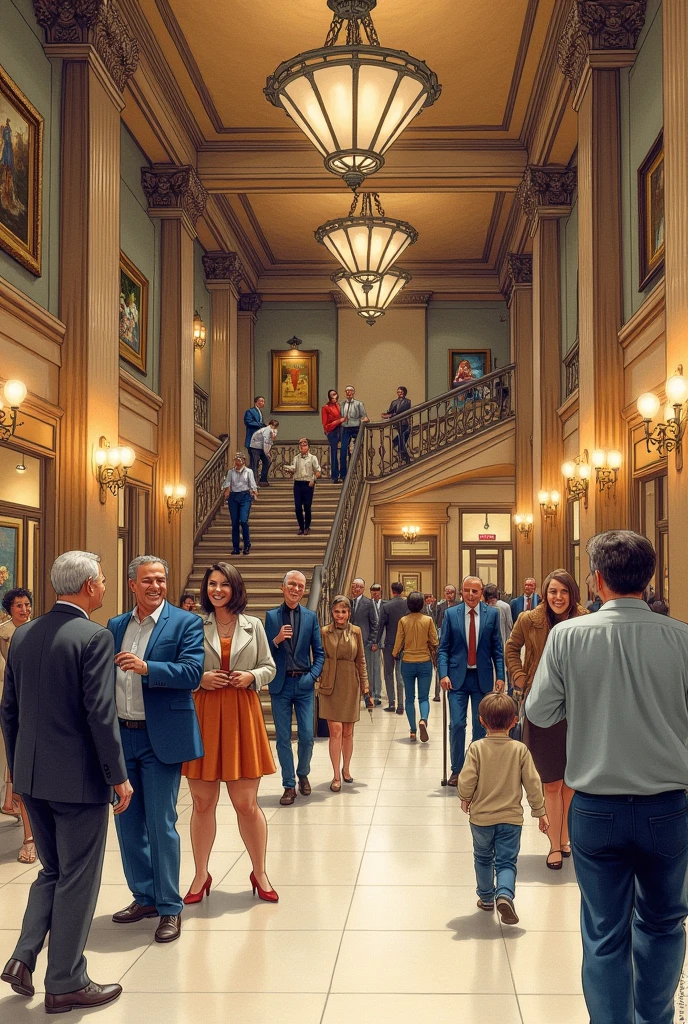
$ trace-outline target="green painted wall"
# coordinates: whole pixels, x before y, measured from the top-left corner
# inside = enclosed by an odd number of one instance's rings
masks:
[[[36,277],[4,251],[0,249],[0,276],[55,315],[59,313],[59,228],[60,204],[60,130],[61,60],[48,60],[42,47],[42,33],[35,20],[31,0],[2,0],[0,21],[0,65],[44,117],[42,211],[42,272],[40,277]]]
[[[210,392],[212,354],[211,331],[211,300],[210,295],[205,286],[205,279],[202,258],[205,251],[197,239],[194,243],[194,308],[200,315],[206,327],[206,344],[204,349],[194,351],[194,380],[208,395]]]
[[[428,307],[427,320],[427,395],[429,399],[449,390],[449,351],[453,349],[491,349],[491,368],[497,360],[498,368],[509,364],[509,326],[507,305],[502,301],[473,303],[467,302],[431,302]]]
[[[266,399],[264,419],[270,418],[271,390],[271,350],[287,349],[286,343],[294,334],[303,340],[302,350],[319,350],[318,412],[310,414],[274,413],[275,417],[280,420],[280,438],[287,440],[307,436],[320,441],[324,436],[319,409],[327,402],[327,390],[337,386],[337,311],[333,301],[319,303],[285,303],[265,302],[258,313],[255,330],[255,393],[264,395]]]
[[[120,242],[121,249],[149,281],[147,362],[145,375],[125,360],[120,359],[120,366],[138,379],[154,392],[159,393],[160,304],[160,222],[148,216],[146,199],[141,184],[141,168],[150,164],[122,123],[121,130]]]
[[[655,277],[644,291],[639,291],[638,208],[637,172],[663,126],[662,69],[662,19],[661,0],[648,0],[646,22],[638,44],[638,56],[633,67],[621,72],[622,190],[622,229],[623,251],[624,315],[625,323],[635,313],[660,278]]]
[[[565,355],[574,344],[578,335],[578,208],[576,199],[573,204],[569,218],[561,221],[560,230],[561,292],[562,322],[562,355]]]

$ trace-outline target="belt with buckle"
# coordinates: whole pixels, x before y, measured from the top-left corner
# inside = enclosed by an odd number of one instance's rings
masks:
[[[119,722],[122,727],[129,729],[142,730],[147,728],[146,721],[144,720],[128,720],[119,718]]]
[[[284,674],[288,677],[299,677],[306,673],[309,670],[299,670],[297,671],[288,671]]]

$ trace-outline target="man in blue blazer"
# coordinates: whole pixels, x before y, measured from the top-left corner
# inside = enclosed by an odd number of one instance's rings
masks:
[[[282,773],[283,795],[280,800],[281,805],[293,805],[296,795],[296,776],[298,776],[300,794],[310,796],[311,788],[308,777],[314,741],[314,686],[323,669],[325,658],[317,615],[299,604],[305,592],[306,578],[300,571],[292,570],[285,575],[282,587],[284,601],[278,608],[267,611],[265,629],[277,672],[269,687],[276,734],[276,747]],[[296,712],[298,761],[295,775],[291,738],[292,709]]]
[[[244,412],[243,421],[246,428],[245,441],[245,446],[251,458],[252,463],[251,468],[254,469],[250,445],[254,433],[264,425],[262,410],[265,405],[265,398],[257,395],[254,399],[254,406]],[[256,459],[256,465],[258,460]]]
[[[493,690],[504,691],[504,660],[498,609],[482,603],[483,584],[479,578],[470,576],[463,579],[462,590],[463,602],[447,609],[444,617],[438,654],[438,671],[441,687],[446,690],[449,703],[451,774],[447,784],[456,786],[464,761],[468,702],[470,697],[472,721],[472,740],[486,736],[479,720],[478,706],[483,696]]]
[[[524,593],[518,597],[510,601],[510,605],[513,623],[515,623],[519,615],[526,610],[532,610],[539,604],[540,600],[537,590],[537,581],[533,578],[526,578],[524,581]]]
[[[182,899],[179,891],[180,841],[176,828],[178,795],[182,762],[202,757],[203,749],[192,693],[199,686],[204,667],[204,636],[202,619],[166,602],[168,564],[162,559],[144,554],[133,560],[128,567],[128,585],[137,602],[133,612],[127,612],[107,622],[115,640],[116,704],[128,774],[135,792],[127,814],[118,816],[116,822],[125,875],[135,901],[112,917],[115,923],[132,923],[144,918],[161,916],[154,938],[160,943],[177,939],[181,930]]]

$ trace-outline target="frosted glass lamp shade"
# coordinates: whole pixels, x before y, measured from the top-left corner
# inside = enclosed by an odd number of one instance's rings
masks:
[[[637,409],[642,418],[649,421],[655,418],[660,408],[660,401],[657,395],[651,392],[640,395],[637,401]]]
[[[17,379],[8,379],[4,386],[4,397],[10,407],[18,407],[23,403],[27,395],[27,387],[23,382]]]
[[[332,279],[355,307],[360,315],[366,319],[369,324],[373,324],[385,311],[400,291],[411,279],[411,275],[404,271],[393,269],[385,274],[380,280],[369,286],[365,286],[344,271],[339,271],[333,275]]]
[[[395,263],[407,248],[417,240],[418,233],[409,223],[380,216],[350,216],[329,221],[315,231],[315,239],[325,246],[347,273],[354,275],[359,283],[376,282]]]

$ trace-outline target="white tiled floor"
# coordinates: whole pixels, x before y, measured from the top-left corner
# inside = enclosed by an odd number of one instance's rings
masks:
[[[260,799],[269,821],[269,875],[281,898],[277,907],[253,899],[248,886],[249,865],[226,793],[218,809],[218,833],[211,864],[214,885],[210,898],[198,907],[184,909],[182,938],[169,947],[154,943],[152,921],[124,928],[111,924],[110,915],[131,900],[123,877],[114,829],[109,837],[101,892],[87,948],[90,975],[99,982],[122,981],[124,996],[97,1016],[105,1024],[145,1019],[146,1024],[226,1024],[227,1019],[253,1024],[274,1020],[286,1024],[417,1024],[461,1021],[467,1024],[588,1024],[580,986],[579,899],[571,861],[556,875],[545,868],[547,843],[528,816],[524,827],[516,903],[522,922],[511,929],[477,909],[469,829],[454,790],[440,787],[441,747],[437,729],[427,745],[409,744],[406,720],[376,711],[371,725],[366,714],[356,729],[352,769],[356,783],[335,795],[328,790],[331,777],[326,740],[317,740],[311,776],[313,796],[282,809],[279,775],[263,780]],[[34,871],[15,863],[20,830],[0,823],[0,962],[12,954]],[[7,1024],[43,1019],[42,995],[28,1002],[0,985],[0,1021]],[[191,800],[183,782],[180,803],[183,892],[193,876],[188,827]],[[46,962],[43,952],[34,979],[40,990]]]

